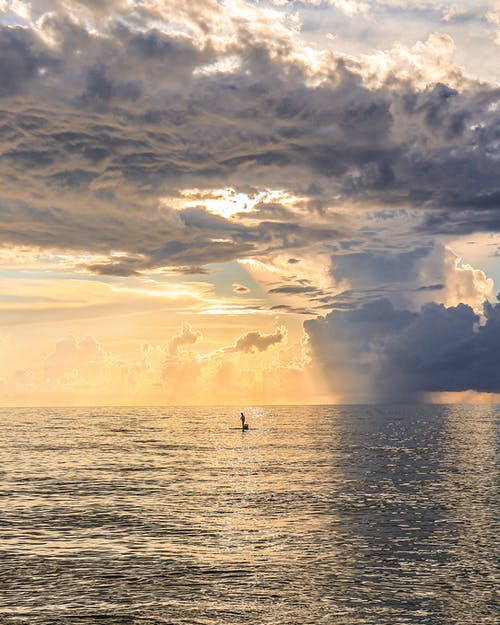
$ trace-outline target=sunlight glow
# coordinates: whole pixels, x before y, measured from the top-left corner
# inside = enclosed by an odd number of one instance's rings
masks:
[[[260,205],[278,203],[290,206],[301,200],[282,189],[274,190],[267,189],[250,194],[236,191],[232,186],[220,189],[203,190],[198,188],[190,189],[185,189],[180,192],[181,198],[163,198],[163,204],[172,206],[178,210],[183,210],[189,208],[203,207],[212,214],[228,219],[240,214],[247,214],[252,212]]]

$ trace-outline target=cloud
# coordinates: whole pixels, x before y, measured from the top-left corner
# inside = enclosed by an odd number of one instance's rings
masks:
[[[239,337],[233,346],[226,348],[227,351],[241,352],[250,353],[266,351],[270,346],[283,342],[286,338],[287,332],[284,326],[276,329],[274,333],[270,334],[265,334],[255,331],[249,332]]]
[[[110,351],[97,339],[91,335],[66,334],[57,340],[50,351],[35,349],[26,361],[27,367],[20,367],[16,364],[22,361],[22,354],[18,353],[23,344],[14,342],[10,350],[10,361],[5,362],[3,367],[4,379],[3,397],[7,403],[40,405],[41,402],[55,403],[65,405],[91,405],[95,402],[112,403],[133,403],[140,402],[151,396],[151,388],[164,356],[164,350],[158,345],[138,345],[124,355],[117,351]]]
[[[462,259],[449,248],[438,242],[429,242],[424,246],[420,245],[403,251],[366,248],[358,252],[347,251],[341,254],[334,254],[332,261],[332,272],[336,280],[350,286],[325,302],[336,307],[343,304],[353,308],[362,301],[378,299],[384,297],[392,302],[397,308],[417,310],[432,296],[435,302],[453,306],[463,303],[470,305],[476,312],[481,313],[485,301],[493,299],[493,280],[482,271],[462,262]]]
[[[215,2],[180,8],[171,3],[130,6],[123,2],[107,3],[105,12],[93,3],[43,2],[34,7],[33,21],[22,27],[4,26],[0,32],[0,47],[6,48],[3,68],[0,243],[108,255],[108,260],[84,266],[100,275],[135,275],[164,267],[198,271],[208,264],[285,252],[295,259],[297,250],[343,240],[356,222],[356,212],[374,206],[419,208],[425,215],[420,226],[427,234],[498,227],[495,211],[500,195],[495,157],[499,117],[497,88],[465,78],[454,66],[442,65],[441,83],[416,84],[387,61],[384,81],[372,84],[370,60],[324,51],[315,53],[297,38],[297,29],[286,15],[239,3],[241,19]],[[217,190],[233,188],[235,197],[262,198],[243,214],[212,215]],[[425,59],[447,53],[451,43],[444,36],[438,35],[400,57]],[[165,198],[180,198],[185,189],[200,189],[201,205],[180,209],[165,202]],[[229,57],[239,60],[225,70],[204,71]],[[180,28],[165,30],[152,23],[177,24]],[[283,189],[282,198],[269,196],[269,189]],[[291,204],[286,195],[303,199]],[[332,208],[343,208],[344,218]]]
[[[235,282],[232,286],[232,291],[237,294],[246,294],[250,292],[250,288],[248,286],[236,283]]]
[[[360,13],[365,13],[369,11],[370,7],[368,3],[364,2],[360,2],[356,0],[330,0],[331,4],[346,15],[351,17]]]
[[[359,288],[368,288],[378,285],[392,283],[406,283],[418,280],[418,263],[429,254],[430,250],[427,246],[417,248],[413,250],[394,252],[363,250],[365,251],[341,254],[334,257],[334,266],[333,270],[337,279],[349,279]]]
[[[101,376],[106,356],[105,352],[97,340],[93,336],[77,337],[71,334],[67,334],[56,343],[54,351],[48,354],[44,362],[44,375],[49,380],[58,380],[66,378],[69,376],[77,375],[86,380],[98,379]]]
[[[275,287],[269,290],[269,293],[280,294],[292,294],[290,295],[299,294],[308,294],[306,295],[318,294],[320,291],[314,287],[301,285],[289,285],[285,286]]]
[[[57,71],[61,59],[54,57],[38,38],[36,34],[28,29],[17,27],[8,27],[0,26],[0,54],[2,61],[0,72],[0,98],[18,94],[32,82],[35,82],[42,77],[45,71]]]
[[[500,346],[500,305],[484,304],[485,321],[481,326],[479,317],[470,306],[462,304],[448,308],[440,304],[428,303],[417,312],[395,309],[388,300],[381,299],[364,305],[356,310],[334,311],[323,318],[306,321],[304,325],[309,338],[311,350],[323,368],[332,390],[345,393],[349,400],[414,401],[424,392],[463,391],[470,390],[495,393],[500,391],[500,379],[497,373],[496,363]]]
[[[383,1],[375,3],[341,0],[293,4],[293,12],[282,3],[202,0],[157,2],[40,0],[3,6],[6,17],[0,31],[0,141],[0,247],[59,258],[62,270],[90,274],[89,282],[129,283],[162,273],[211,273],[216,265],[240,260],[267,296],[251,307],[293,314],[330,314],[306,323],[314,350],[336,384],[391,398],[395,387],[413,396],[431,384],[443,389],[453,385],[450,377],[432,370],[430,355],[422,351],[433,325],[462,332],[482,363],[477,341],[493,329],[493,308],[481,309],[494,290],[486,273],[461,260],[447,247],[451,235],[498,231],[500,198],[498,159],[500,113],[498,85],[470,75],[455,62],[462,46],[455,27],[460,21],[486,15],[491,33],[496,29],[495,7],[447,11],[447,3]],[[282,327],[269,334],[252,330],[206,358],[192,348],[202,336],[187,323],[166,345],[157,377],[175,392],[182,386],[187,393],[195,380],[240,380],[236,364],[250,353],[270,359],[287,337]],[[122,370],[124,380],[139,379],[143,360],[119,363],[96,340],[66,337],[57,344],[44,363],[46,380],[93,380],[103,370]],[[375,30],[367,9],[376,17],[418,13],[423,22],[434,14],[451,26],[412,31],[396,45],[388,32],[373,53],[335,51],[348,49],[341,28],[363,28],[373,40]],[[313,12],[320,20],[328,10],[338,24],[337,41],[326,40],[326,49],[308,44]],[[5,293],[5,306],[35,305]],[[230,310],[230,304],[209,301],[205,309]],[[454,350],[436,337],[442,359]],[[476,371],[469,370],[474,387],[482,388]],[[235,282],[234,292],[245,295],[249,288]],[[263,383],[260,371],[249,388]]]
[[[190,323],[183,323],[180,333],[172,337],[168,343],[167,349],[170,357],[176,356],[181,348],[192,345],[201,340],[202,334],[200,331],[194,330]]]
[[[257,331],[249,334],[241,351],[234,349],[236,343],[207,352],[199,331],[188,324],[184,324],[167,344],[150,342],[142,344],[132,344],[128,333],[121,342],[115,332],[110,345],[90,336],[68,334],[58,339],[49,350],[44,341],[24,359],[21,354],[23,343],[17,338],[9,347],[0,372],[0,384],[4,403],[37,405],[48,403],[90,405],[97,403],[128,405],[150,403],[162,404],[237,403],[285,401],[297,401],[314,391],[314,386],[308,381],[305,361],[301,344],[288,344],[284,350],[286,331],[282,327],[269,334]],[[279,345],[280,349],[269,349],[272,344]]]
[[[258,331],[251,331],[239,337],[233,344],[203,354],[198,350],[179,350],[173,354],[169,348],[162,363],[158,384],[166,401],[174,403],[187,403],[212,402],[233,403],[253,401],[296,401],[312,391],[312,386],[307,379],[306,362],[301,345],[290,345],[287,350],[271,350],[272,345],[285,344],[288,334],[284,327],[277,327],[274,332],[268,334]],[[184,324],[183,329],[174,339],[184,335],[186,344],[193,345],[199,333]],[[248,354],[252,355],[252,368],[247,367]]]

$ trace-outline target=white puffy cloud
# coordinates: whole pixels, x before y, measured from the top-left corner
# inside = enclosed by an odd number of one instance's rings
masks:
[[[44,364],[44,370],[46,378],[50,380],[57,380],[74,375],[78,375],[83,379],[89,381],[100,378],[106,358],[106,354],[101,346],[93,336],[77,337],[71,334],[67,334],[56,343],[54,351],[47,355]]]
[[[194,344],[202,339],[202,334],[200,331],[194,330],[190,323],[183,323],[180,333],[172,337],[168,343],[168,352],[169,356],[176,356],[179,350],[183,348]]]
[[[301,401],[317,392],[317,388],[311,379],[308,368],[309,364],[301,345],[285,345],[288,333],[285,327],[278,327],[271,333],[256,331],[250,331],[235,339],[234,343],[207,353],[192,349],[178,352],[173,356],[168,349],[162,364],[158,386],[166,401],[173,403],[214,403],[297,401]],[[274,345],[280,349],[271,349]]]

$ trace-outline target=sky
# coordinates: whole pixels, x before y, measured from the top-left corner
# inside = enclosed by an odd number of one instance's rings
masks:
[[[497,0],[225,0],[0,0],[0,405],[162,405],[425,401],[499,401],[500,304],[497,299],[500,268],[500,4]]]

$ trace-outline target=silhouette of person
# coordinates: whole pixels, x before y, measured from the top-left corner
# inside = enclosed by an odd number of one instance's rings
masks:
[[[245,429],[245,416],[243,412],[241,412],[241,417],[240,417],[242,425],[242,429]]]

